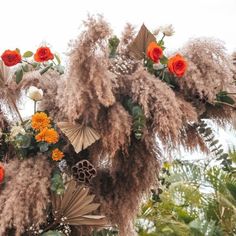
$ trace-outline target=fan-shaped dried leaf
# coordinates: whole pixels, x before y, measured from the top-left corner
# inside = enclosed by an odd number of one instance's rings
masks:
[[[148,47],[149,43],[154,41],[155,43],[156,39],[155,36],[148,30],[144,24],[143,24],[138,34],[134,40],[129,47],[130,50],[134,57],[138,59],[142,59],[146,53],[147,45]]]
[[[58,126],[65,135],[66,135],[73,146],[76,152],[77,153],[91,145],[95,142],[100,139],[100,135],[93,129],[87,126],[82,125],[78,125],[67,122],[58,122]]]
[[[95,225],[98,226],[102,226],[106,225],[105,216],[97,215],[90,215],[88,214],[96,210],[101,205],[93,202],[95,195],[89,195],[89,189],[85,187],[78,186],[75,180],[71,180],[63,196],[57,195],[52,195],[53,211],[55,215],[55,219],[60,223],[61,219],[63,218],[65,219],[64,223],[71,225],[79,226],[86,225],[91,226]]]

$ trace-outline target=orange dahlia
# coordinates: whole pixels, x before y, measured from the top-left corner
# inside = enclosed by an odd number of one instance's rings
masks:
[[[56,161],[57,161],[61,160],[64,156],[64,153],[62,152],[57,148],[53,150],[52,153],[52,159]]]
[[[35,113],[32,117],[31,121],[31,125],[34,130],[39,131],[43,130],[45,128],[49,128],[51,126],[50,123],[50,119],[47,115],[46,113],[42,112],[39,112]]]
[[[36,141],[39,142],[46,142],[51,144],[52,143],[54,144],[58,142],[59,138],[59,134],[58,133],[55,129],[51,128],[50,129],[48,128],[44,128],[44,129],[39,132],[41,133],[38,133],[35,137]]]

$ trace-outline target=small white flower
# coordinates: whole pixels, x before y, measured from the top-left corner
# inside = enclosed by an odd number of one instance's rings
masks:
[[[43,90],[41,89],[36,88],[38,87],[32,86],[28,89],[27,95],[29,98],[35,101],[41,101],[43,97]]]
[[[153,35],[157,36],[158,35],[160,31],[160,27],[158,28],[157,28],[153,31]]]
[[[175,32],[173,27],[171,23],[170,25],[167,25],[160,27],[160,31],[166,36],[172,36]]]
[[[19,134],[25,135],[24,134],[26,133],[23,127],[19,126],[13,126],[11,129],[10,135],[11,139],[12,139],[18,135]]]
[[[154,71],[155,70],[159,70],[163,69],[164,66],[160,63],[154,63],[153,66]]]

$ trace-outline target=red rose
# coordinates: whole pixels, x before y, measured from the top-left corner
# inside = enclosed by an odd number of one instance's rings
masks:
[[[6,66],[13,66],[21,62],[21,58],[22,60],[20,53],[16,50],[6,50],[1,56],[2,60]]]
[[[187,63],[185,59],[179,54],[178,54],[174,56],[170,58],[169,57],[168,63],[168,67],[169,71],[177,77],[183,77],[184,73],[185,74],[187,67]]]
[[[53,60],[54,58],[54,56],[51,51],[48,47],[40,47],[40,49],[39,47],[34,55],[34,60],[37,62],[42,62],[50,60]]]
[[[0,165],[0,184],[3,182],[5,174],[5,170],[4,170],[3,166]]]
[[[147,55],[153,62],[157,63],[159,60],[163,55],[163,51],[161,47],[155,42],[151,42],[148,46],[147,51]]]

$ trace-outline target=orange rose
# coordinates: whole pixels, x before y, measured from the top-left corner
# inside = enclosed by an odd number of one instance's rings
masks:
[[[0,184],[3,182],[5,174],[5,170],[4,170],[3,166],[0,165]]]
[[[187,63],[185,59],[179,54],[176,54],[176,55],[170,58],[169,57],[168,63],[168,67],[169,71],[177,77],[179,77],[177,78],[183,77],[184,73],[185,74],[187,67]]]
[[[53,60],[54,58],[54,56],[51,51],[48,47],[40,47],[40,49],[39,47],[34,55],[34,60],[37,62],[42,62],[50,60]]]
[[[21,62],[21,58],[22,60],[20,53],[16,50],[6,50],[1,56],[2,60],[6,66],[13,66]]]
[[[159,60],[163,55],[163,51],[161,47],[155,42],[151,42],[148,46],[147,51],[147,55],[153,62],[157,63]]]

